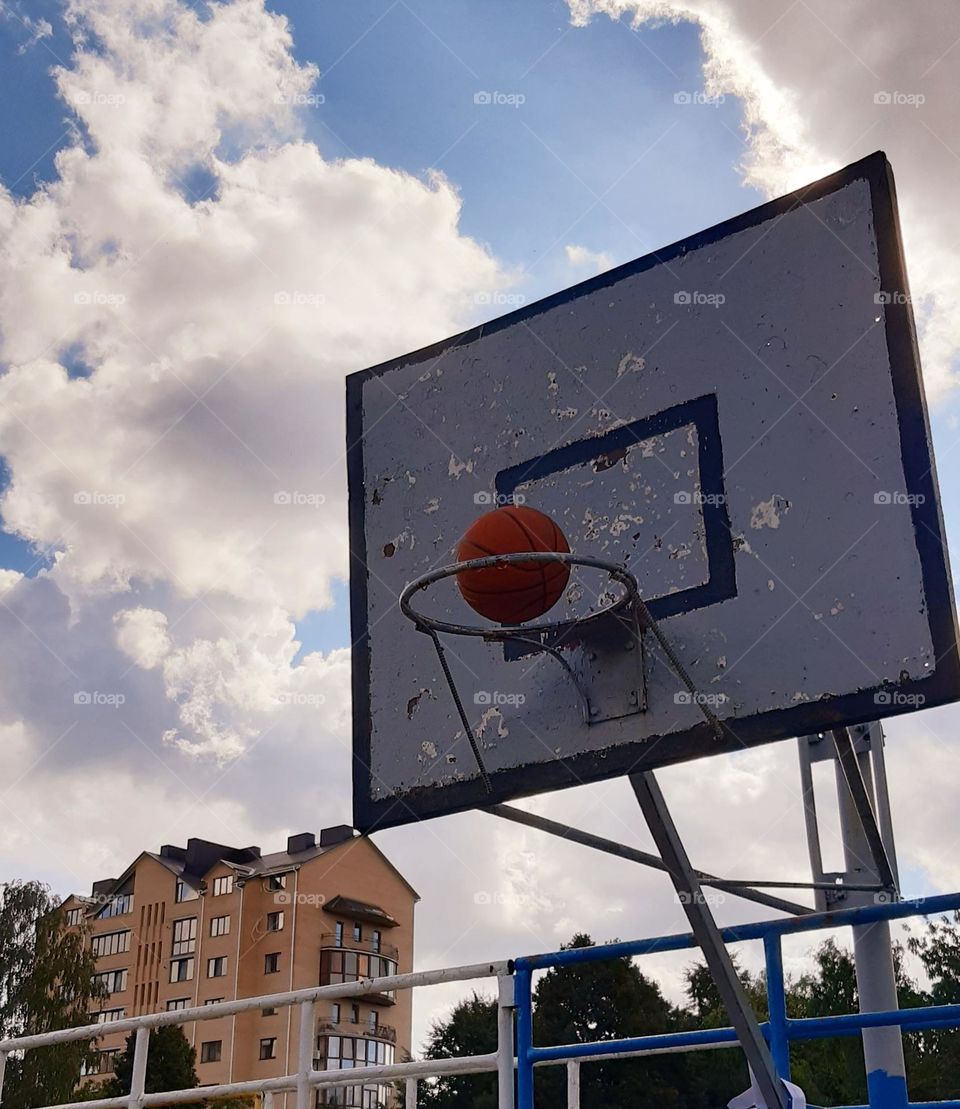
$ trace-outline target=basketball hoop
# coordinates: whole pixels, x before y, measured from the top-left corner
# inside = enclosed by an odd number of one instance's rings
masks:
[[[532,652],[545,652],[557,661],[571,679],[580,699],[585,723],[589,725],[611,718],[601,714],[574,668],[561,652],[563,648],[597,646],[624,651],[636,650],[640,687],[629,695],[636,711],[643,711],[643,631],[649,630],[719,739],[724,737],[724,725],[709,708],[642,598],[635,575],[623,567],[603,559],[549,551],[523,551],[463,561],[434,569],[413,580],[401,591],[399,609],[421,631],[432,639],[443,673],[449,687],[487,792],[493,791],[475,733],[470,724],[446,658],[440,634],[478,638],[490,643],[518,643]],[[487,626],[442,621],[412,607],[415,595],[441,581],[467,571],[531,562],[536,563],[555,562],[601,570],[622,587],[622,596],[602,610],[568,620],[529,622],[509,625]]]

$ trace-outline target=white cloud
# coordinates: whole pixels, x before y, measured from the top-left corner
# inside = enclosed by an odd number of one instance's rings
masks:
[[[925,6],[922,20],[898,0],[879,0],[868,9],[816,0],[809,3],[772,5],[762,0],[567,0],[574,25],[585,26],[594,15],[628,19],[636,29],[664,22],[690,22],[699,28],[704,54],[704,86],[709,95],[735,96],[741,99],[746,146],[742,166],[743,180],[771,197],[802,185],[878,149],[885,149],[897,175],[904,241],[929,396],[937,400],[955,386],[960,345],[960,320],[954,308],[960,297],[960,266],[950,245],[960,234],[960,215],[953,199],[957,193],[960,141],[953,104],[957,69],[953,46],[960,37],[960,9],[949,0],[940,0]]]
[[[568,264],[575,269],[583,269],[598,273],[611,268],[614,263],[613,257],[608,252],[600,251],[593,251],[581,245],[573,244],[566,244],[564,248]]]

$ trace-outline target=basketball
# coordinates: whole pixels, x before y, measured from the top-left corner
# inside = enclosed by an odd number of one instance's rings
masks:
[[[519,624],[543,615],[558,601],[568,582],[570,569],[567,564],[547,562],[517,562],[498,566],[465,571],[457,575],[457,583],[464,600],[480,615],[503,624]],[[551,552],[569,553],[570,548],[562,531],[548,515],[527,506],[507,505],[487,513],[477,519],[461,539],[457,549],[458,562],[495,555],[528,552]]]

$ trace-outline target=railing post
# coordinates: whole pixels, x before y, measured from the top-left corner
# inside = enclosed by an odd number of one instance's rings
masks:
[[[6,1053],[0,1053],[0,1100],[2,1100],[2,1095],[7,1057]]]
[[[498,1033],[497,1056],[498,1091],[498,1109],[514,1109],[514,1027],[515,985],[513,976],[508,974],[498,976]]]
[[[302,1001],[299,1006],[300,1013],[298,1059],[298,1075],[296,1109],[310,1109],[311,1095],[311,1087],[309,1081],[309,1075],[312,1069],[315,1036],[314,1027],[314,1003],[310,1001]]]
[[[567,1060],[566,1066],[567,1078],[567,1109],[580,1109],[580,1061],[575,1059]]]
[[[145,1090],[150,1031],[149,1027],[141,1026],[136,1029],[135,1045],[130,1094],[128,1104],[130,1109],[140,1109],[141,1100]]]
[[[418,1079],[415,1077],[410,1077],[406,1079],[405,1088],[405,1109],[417,1109],[418,1091]]]
[[[769,1016],[769,1046],[779,1077],[785,1080],[790,1080],[790,1057],[787,1024],[786,999],[781,937],[776,933],[769,933],[764,936],[763,941],[766,960],[766,986]]]
[[[533,1109],[534,1081],[532,1058],[530,1054],[532,1046],[532,999],[531,995],[532,977],[531,971],[521,959],[517,965],[514,977],[514,991],[516,1011],[517,1100],[517,1109]]]

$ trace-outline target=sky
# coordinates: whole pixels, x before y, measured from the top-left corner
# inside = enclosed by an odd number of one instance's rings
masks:
[[[960,139],[954,106],[960,51],[960,11],[948,0],[913,9],[894,0],[588,0],[469,3],[464,0],[228,0],[215,6],[178,0],[6,0],[0,10],[0,410],[0,739],[6,752],[0,878],[41,878],[63,894],[120,871],[139,850],[196,836],[274,849],[288,833],[349,822],[350,708],[343,376],[426,344],[669,243],[883,148],[895,171],[948,534],[960,525],[958,353]],[[553,948],[583,929],[599,940],[682,930],[683,918],[662,877],[473,813],[379,834],[376,840],[422,894],[415,963],[423,968]],[[787,744],[665,771],[661,779],[698,867],[728,874],[807,874],[795,746]],[[956,710],[946,707],[889,721],[889,767],[904,887],[911,895],[960,886],[960,828],[947,784],[960,774]],[[535,810],[650,849],[625,782],[612,781],[529,802]],[[457,995],[453,986],[429,993],[416,1007],[417,1038]],[[651,960],[670,996],[678,997],[682,960]],[[758,909],[728,898],[716,909],[723,924],[759,916]],[[837,835],[827,830],[826,854],[839,864]],[[802,966],[803,945],[788,952],[788,970]]]

